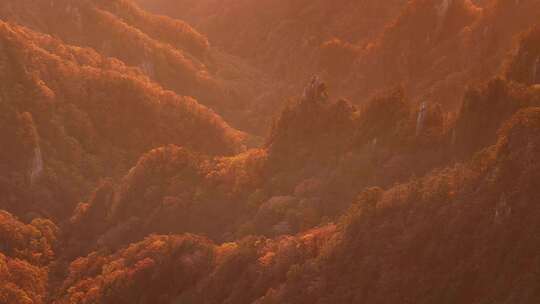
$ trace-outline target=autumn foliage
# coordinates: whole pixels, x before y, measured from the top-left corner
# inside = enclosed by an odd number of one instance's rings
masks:
[[[540,39],[538,1],[495,0],[329,1],[145,0],[20,1],[8,0],[0,2],[0,304],[181,303],[233,304],[426,303],[540,303],[539,279],[540,187]]]

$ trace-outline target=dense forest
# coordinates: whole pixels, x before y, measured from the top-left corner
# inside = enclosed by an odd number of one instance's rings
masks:
[[[335,0],[260,0],[4,0],[0,2],[0,304],[147,304],[410,303],[540,304],[540,48],[540,0]]]

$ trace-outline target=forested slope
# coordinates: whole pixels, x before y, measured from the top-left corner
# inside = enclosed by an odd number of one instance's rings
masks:
[[[242,133],[231,128],[217,115],[191,98],[179,96],[160,87],[137,69],[130,68],[117,60],[105,57],[90,49],[69,46],[54,38],[5,22],[0,23],[1,55],[2,129],[2,157],[11,161],[2,163],[2,207],[21,215],[29,211],[47,212],[50,217],[72,212],[70,208],[101,177],[116,176],[132,166],[141,153],[164,144],[177,143],[208,154],[231,154],[242,149]]]
[[[139,0],[142,9],[130,0],[6,1],[0,2],[0,304],[157,303],[259,304],[282,303],[524,303],[539,303],[540,196],[540,56],[539,1],[498,0],[326,1]]]

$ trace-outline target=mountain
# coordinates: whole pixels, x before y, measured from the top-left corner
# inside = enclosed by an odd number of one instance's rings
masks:
[[[293,92],[301,89],[304,80],[316,73],[321,75],[330,86],[335,94],[362,103],[382,91],[387,91],[400,83],[415,104],[439,104],[447,111],[459,110],[461,98],[469,84],[477,85],[500,73],[501,69],[518,36],[538,20],[538,1],[512,1],[501,0],[479,1],[461,0],[455,1],[435,0],[396,1],[383,3],[371,1],[340,1],[332,4],[321,1],[298,1],[284,3],[273,1],[254,2],[244,1],[202,1],[138,0],[142,6],[159,13],[188,20],[200,31],[206,34],[210,40],[231,53],[241,55],[270,73],[287,79],[294,87]]]
[[[4,303],[44,303],[48,293],[48,272],[47,266],[54,258],[54,251],[58,234],[58,227],[48,219],[34,219],[29,225],[20,221],[13,215],[4,211],[0,211],[0,283],[0,300]]]
[[[285,1],[265,1],[205,0],[201,1],[185,0],[178,1],[168,0],[137,0],[140,5],[154,12],[185,20],[192,24],[199,31],[205,34],[213,44],[229,53],[246,59],[251,63],[278,79],[285,79],[292,88],[288,91],[290,95],[303,87],[303,82],[314,74],[324,72],[320,64],[321,46],[326,42],[335,38],[354,44],[363,45],[374,39],[383,32],[388,23],[395,19],[408,1],[396,0],[382,2],[370,0],[355,1],[349,0],[340,0],[334,3],[322,0],[310,1],[305,0]]]
[[[539,219],[540,137],[540,52],[539,3],[535,0],[505,0],[279,1],[199,0],[60,0],[56,1],[10,0],[0,2],[0,303],[70,304],[99,303],[227,303],[236,304],[307,303],[539,303]]]
[[[361,51],[349,61],[353,66],[348,74],[337,75],[333,80],[346,89],[353,88],[347,95],[362,96],[373,94],[382,89],[401,83],[417,103],[440,103],[447,109],[457,109],[460,105],[459,100],[468,85],[481,83],[501,72],[501,67],[516,44],[515,42],[521,33],[528,30],[538,19],[538,1],[492,1],[480,8],[468,1],[419,1],[410,2],[398,19],[372,44]],[[520,22],[507,22],[518,18]]]
[[[97,301],[103,303],[129,303],[134,299],[145,301],[150,298],[155,303],[186,302],[209,303],[352,303],[361,300],[371,303],[393,303],[400,301],[435,303],[442,301],[463,302],[487,301],[523,303],[533,303],[540,299],[534,274],[539,268],[537,235],[540,230],[537,220],[540,210],[537,205],[538,170],[537,165],[540,146],[540,108],[531,107],[518,112],[502,128],[496,144],[484,150],[474,160],[433,172],[423,177],[384,190],[376,187],[363,190],[353,206],[335,225],[331,224],[293,236],[287,236],[271,239],[249,237],[232,243],[214,245],[206,240],[190,236],[153,236],[110,255],[95,253],[72,263],[58,303],[73,301]]]
[[[442,115],[441,107],[432,106],[416,111],[399,89],[377,97],[360,109],[344,100],[333,101],[318,77],[309,82],[301,96],[289,104],[276,121],[263,149],[252,150],[234,157],[208,158],[171,145],[144,155],[118,186],[107,182],[97,189],[90,203],[80,205],[72,218],[68,243],[75,256],[97,248],[99,252],[118,251],[107,259],[119,260],[133,248],[136,252],[157,243],[161,249],[187,236],[143,238],[147,234],[195,232],[225,244],[215,245],[204,237],[191,245],[206,244],[198,281],[173,285],[166,292],[157,278],[175,281],[178,275],[159,269],[161,254],[147,260],[145,255],[123,266],[122,272],[139,271],[139,265],[146,265],[132,285],[129,276],[119,276],[123,286],[156,285],[162,296],[158,301],[182,301],[220,303],[284,303],[326,302],[349,303],[361,299],[371,302],[393,303],[402,297],[414,302],[423,301],[436,303],[447,298],[460,302],[488,299],[527,303],[537,298],[533,277],[511,265],[513,259],[526,260],[535,265],[534,252],[534,237],[537,229],[534,187],[537,179],[535,161],[539,119],[540,92],[534,84],[517,82],[510,77],[493,79],[467,91],[456,117]],[[94,274],[83,269],[65,284],[64,299],[74,299],[73,285],[85,295],[94,286],[107,286],[109,273]],[[507,67],[509,75],[521,66],[520,53],[534,54],[537,31],[533,29],[522,37],[518,50]],[[492,264],[503,263],[504,278],[498,284],[516,286],[504,289],[490,286]],[[90,294],[109,302],[127,291],[121,289],[114,293]],[[430,293],[428,289],[437,284],[453,287]],[[135,298],[154,298],[134,287]],[[99,254],[86,257],[91,260],[100,259]],[[145,281],[148,276],[158,281]],[[253,238],[252,234],[267,235]]]
[[[152,233],[179,233],[190,232],[204,235],[216,241],[229,241],[252,234],[270,236],[301,232],[338,217],[346,211],[361,189],[377,186],[388,187],[471,158],[483,149],[497,142],[496,132],[512,115],[521,109],[540,105],[540,92],[534,87],[496,78],[483,85],[471,89],[464,97],[463,105],[457,116],[444,115],[440,106],[431,106],[417,112],[399,89],[377,97],[360,109],[343,100],[332,101],[321,81],[315,78],[307,86],[302,96],[287,107],[276,121],[264,147],[229,157],[214,157],[194,153],[188,149],[175,146],[162,147],[145,154],[119,183],[108,182],[99,187],[88,202],[80,204],[72,218],[68,240],[77,254],[96,248],[118,248]]]
[[[81,195],[102,176],[116,176],[131,166],[141,153],[164,144],[177,143],[210,154],[229,154],[242,150],[242,133],[230,127],[217,115],[191,98],[179,96],[160,87],[137,69],[131,68],[116,60],[102,56],[90,49],[66,45],[57,39],[3,21],[0,25],[1,56],[2,128],[2,158],[12,160],[2,164],[2,208],[23,216],[36,203],[35,211],[44,212],[48,215],[66,214]]]
[[[266,74],[246,65],[236,58],[212,48],[207,38],[182,21],[152,14],[141,9],[131,1],[123,0],[106,1],[94,0],[75,1],[67,0],[44,2],[29,0],[18,1],[9,0],[0,4],[0,18],[9,21],[26,26],[34,30],[57,37],[68,44],[92,48],[104,56],[117,58],[130,67],[137,67],[151,79],[163,87],[183,96],[190,96],[214,110],[236,126],[260,135],[265,131],[264,124],[268,114],[255,114],[253,110],[262,107],[271,100],[271,96],[265,97],[274,86],[269,83]]]

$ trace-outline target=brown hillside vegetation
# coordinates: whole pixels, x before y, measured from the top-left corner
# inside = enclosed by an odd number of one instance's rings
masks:
[[[43,219],[35,219],[29,224],[24,224],[12,215],[4,211],[0,211],[0,283],[0,302],[5,303],[35,303],[39,304],[44,303],[48,292],[47,286],[48,280],[47,265],[54,257],[53,247],[55,246],[58,229],[51,221]]]
[[[406,1],[396,0],[382,2],[370,0],[360,1],[342,0],[331,2],[323,0],[267,1],[205,0],[201,1],[187,0],[176,1],[172,0],[137,0],[142,6],[159,13],[186,20],[208,36],[212,43],[223,48],[230,53],[235,54],[247,59],[278,77],[284,77],[290,82],[297,83],[317,72],[319,48],[324,42],[333,38],[338,38],[349,42],[362,44],[377,36],[384,28],[388,22],[396,17]]]
[[[507,66],[506,77],[515,81],[530,85],[535,85],[540,84],[540,25],[538,25],[522,35],[519,47],[516,48],[514,56],[510,60]]]
[[[259,126],[268,113],[254,113],[251,109],[261,106],[257,103],[270,100],[262,95],[261,89],[271,87],[266,82],[264,74],[237,63],[235,59],[221,54],[218,50],[211,49],[207,39],[184,22],[146,12],[137,7],[132,1],[120,0],[109,1],[95,0],[76,1],[72,0],[50,1],[10,0],[0,3],[0,18],[27,26],[32,29],[60,38],[68,44],[92,48],[101,54],[119,59],[129,66],[138,68],[150,78],[165,88],[172,90],[183,96],[193,96],[202,104],[209,106],[234,124],[258,133],[264,132],[264,128]]]
[[[286,277],[291,264],[315,257],[334,229],[330,226],[295,237],[284,237],[273,240],[257,237],[247,238],[237,242],[216,245],[202,238],[190,235],[174,236],[152,236],[110,255],[103,255],[97,252],[76,260],[70,265],[69,275],[63,284],[57,303],[131,303],[136,300],[145,303],[197,302],[204,303],[248,303],[266,292],[269,284],[275,284]],[[230,280],[230,276],[236,276],[236,280]],[[249,294],[241,292],[246,290]]]
[[[207,157],[176,146],[169,146],[154,150],[144,155],[119,184],[106,183],[97,189],[88,203],[80,204],[72,218],[67,239],[76,255],[94,248],[117,248],[131,241],[139,240],[151,233],[178,233],[189,232],[203,234],[215,240],[226,241],[252,234],[272,236],[303,231],[340,216],[363,188],[379,185],[384,187],[419,176],[459,159],[467,160],[477,152],[495,143],[497,139],[494,135],[507,119],[520,109],[540,104],[540,90],[497,78],[465,95],[464,105],[457,118],[445,117],[439,107],[431,107],[423,111],[416,111],[409,105],[400,89],[374,99],[360,110],[342,100],[331,102],[316,77],[307,87],[302,97],[285,109],[276,123],[264,149],[255,149],[233,157]],[[489,102],[493,103],[487,111],[480,111]]]
[[[540,262],[537,255],[539,227],[536,220],[539,211],[535,203],[539,198],[532,189],[537,188],[538,172],[537,163],[540,113],[538,108],[530,108],[516,114],[502,130],[497,145],[488,149],[467,165],[453,167],[387,190],[369,189],[359,196],[358,204],[343,218],[335,246],[313,261],[308,261],[288,276],[288,282],[281,287],[268,293],[260,303],[353,303],[361,300],[370,303],[393,303],[397,301],[430,303],[451,302],[498,302],[535,303],[540,297],[536,283]]]
[[[482,10],[475,6],[469,0],[449,1],[418,0],[409,2],[398,18],[372,43],[359,52],[350,73],[338,75],[334,81],[348,81],[360,84],[356,92],[349,92],[354,96],[362,96],[372,94],[378,90],[390,86],[396,83],[402,83],[417,101],[438,102],[447,107],[456,103],[463,91],[456,91],[456,87],[463,87],[466,83],[470,83],[472,77],[466,72],[474,62],[466,54],[466,39],[471,27],[482,17]],[[343,85],[348,88],[353,88],[348,84]],[[418,92],[424,95],[419,97]]]
[[[172,301],[204,303],[353,303],[361,300],[370,303],[394,303],[401,300],[425,303],[491,301],[521,303],[534,303],[540,299],[536,284],[540,261],[537,256],[539,227],[537,220],[540,211],[535,202],[540,199],[533,189],[538,187],[538,156],[540,152],[540,108],[527,108],[513,116],[501,130],[497,144],[479,154],[473,161],[434,172],[426,176],[388,189],[370,188],[361,193],[356,204],[340,221],[337,229],[332,225],[290,237],[283,237],[272,240],[261,238],[249,238],[215,247],[206,241],[188,236],[154,236],[109,256],[94,253],[72,263],[65,286],[72,286],[58,303],[93,301],[104,303],[130,303],[130,298],[155,303],[168,303]],[[161,268],[167,264],[174,268]]]
[[[241,149],[242,133],[231,128],[210,110],[200,105],[193,99],[176,95],[159,87],[138,70],[127,67],[119,61],[102,56],[89,49],[68,46],[51,37],[33,32],[24,28],[4,23],[0,23],[1,44],[2,112],[4,114],[2,136],[5,158],[14,161],[2,164],[2,186],[7,192],[2,192],[2,207],[22,215],[30,209],[32,204],[38,204],[41,213],[47,210],[47,215],[58,215],[70,210],[65,203],[73,204],[77,198],[100,177],[117,175],[131,166],[140,153],[164,144],[175,143],[211,154],[228,154]],[[34,193],[39,196],[40,200],[33,200]],[[33,191],[28,192],[29,187],[34,187]]]
[[[157,16],[141,10],[130,1],[120,0],[109,1],[97,0],[86,0],[82,1],[62,0],[51,2],[25,0],[21,1],[5,1],[2,5],[3,18],[20,23],[28,23],[31,27],[45,30],[46,28],[64,38],[77,39],[82,42],[89,38],[87,35],[79,35],[81,30],[88,28],[91,29],[90,18],[101,19],[102,26],[106,24],[105,13],[113,16],[132,28],[138,29],[143,33],[165,43],[171,44],[177,48],[187,51],[192,55],[198,57],[203,57],[209,46],[208,40],[183,21]],[[73,22],[76,27],[67,27],[60,22],[60,17],[69,18],[68,22]],[[97,31],[100,27],[94,27]]]
[[[539,0],[311,0],[54,0],[0,0],[0,304],[278,304],[420,303],[527,304],[540,303],[540,43]]]
[[[508,0],[473,1],[467,0],[425,0],[384,2],[374,1],[339,1],[339,4],[322,1],[256,1],[176,1],[164,0],[154,1],[138,0],[141,5],[157,12],[188,20],[209,37],[217,45],[232,53],[241,55],[279,77],[286,77],[290,83],[299,84],[298,79],[305,79],[314,73],[322,73],[335,92],[356,102],[363,102],[366,98],[393,87],[397,84],[402,84],[414,103],[439,103],[446,109],[454,110],[459,108],[459,102],[468,85],[481,83],[499,73],[501,65],[512,48],[517,36],[527,29],[540,18],[537,0],[518,1]]]
[[[436,106],[417,111],[409,106],[400,89],[376,98],[359,109],[343,101],[330,101],[324,84],[314,78],[297,101],[291,103],[276,122],[265,149],[252,151],[235,157],[210,159],[173,146],[155,150],[143,157],[118,187],[107,183],[98,189],[89,204],[82,204],[72,219],[68,244],[75,254],[98,248],[117,248],[151,233],[199,232],[221,241],[249,234],[278,235],[313,227],[342,212],[357,195],[356,204],[338,220],[338,230],[331,225],[292,237],[278,237],[273,239],[245,238],[217,247],[201,268],[206,269],[199,283],[190,281],[191,288],[179,289],[181,285],[171,285],[169,291],[160,290],[164,303],[171,300],[213,303],[353,303],[360,299],[370,302],[392,303],[403,298],[413,302],[439,303],[443,299],[465,302],[487,299],[528,303],[539,297],[534,284],[536,278],[524,269],[539,267],[534,238],[540,228],[535,223],[538,213],[535,207],[536,160],[540,117],[538,108],[540,93],[536,87],[497,78],[467,93],[458,117],[445,117]],[[89,292],[92,281],[99,286],[109,286],[103,272],[88,281],[77,275],[84,284],[68,283]],[[468,159],[478,152],[471,161],[437,169],[421,178],[414,177],[457,158]],[[125,290],[106,287],[110,292],[88,296],[114,299]],[[146,261],[156,278],[171,277],[168,269],[162,276],[152,262]],[[520,49],[529,48],[535,35],[533,31],[523,38]],[[397,180],[403,182],[386,190],[368,185],[390,185]],[[529,261],[523,269],[512,266],[513,260]],[[491,285],[493,277],[501,277],[495,284],[512,287],[504,289]],[[506,265],[496,274],[492,263]],[[351,172],[345,168],[363,168],[362,172]],[[149,297],[137,291],[137,299]],[[441,292],[427,292],[434,286]],[[130,280],[121,275],[118,282]],[[68,293],[67,298],[83,295]],[[151,238],[137,244],[149,244]],[[526,238],[512,239],[513,234]],[[228,256],[220,258],[223,249]],[[497,137],[491,136],[501,127]]]
[[[350,75],[339,78],[345,81],[344,88],[352,88],[351,83],[362,84],[349,94],[356,96],[363,96],[392,85],[397,82],[402,83],[416,101],[438,102],[447,108],[455,108],[459,106],[458,100],[468,85],[484,81],[500,72],[500,68],[508,53],[513,47],[518,36],[539,19],[540,9],[538,1],[514,1],[496,0],[492,1],[482,9],[477,8],[468,1],[419,1],[412,1],[397,20],[383,34],[373,45],[368,47],[357,59]],[[515,22],[509,20],[520,20]]]

